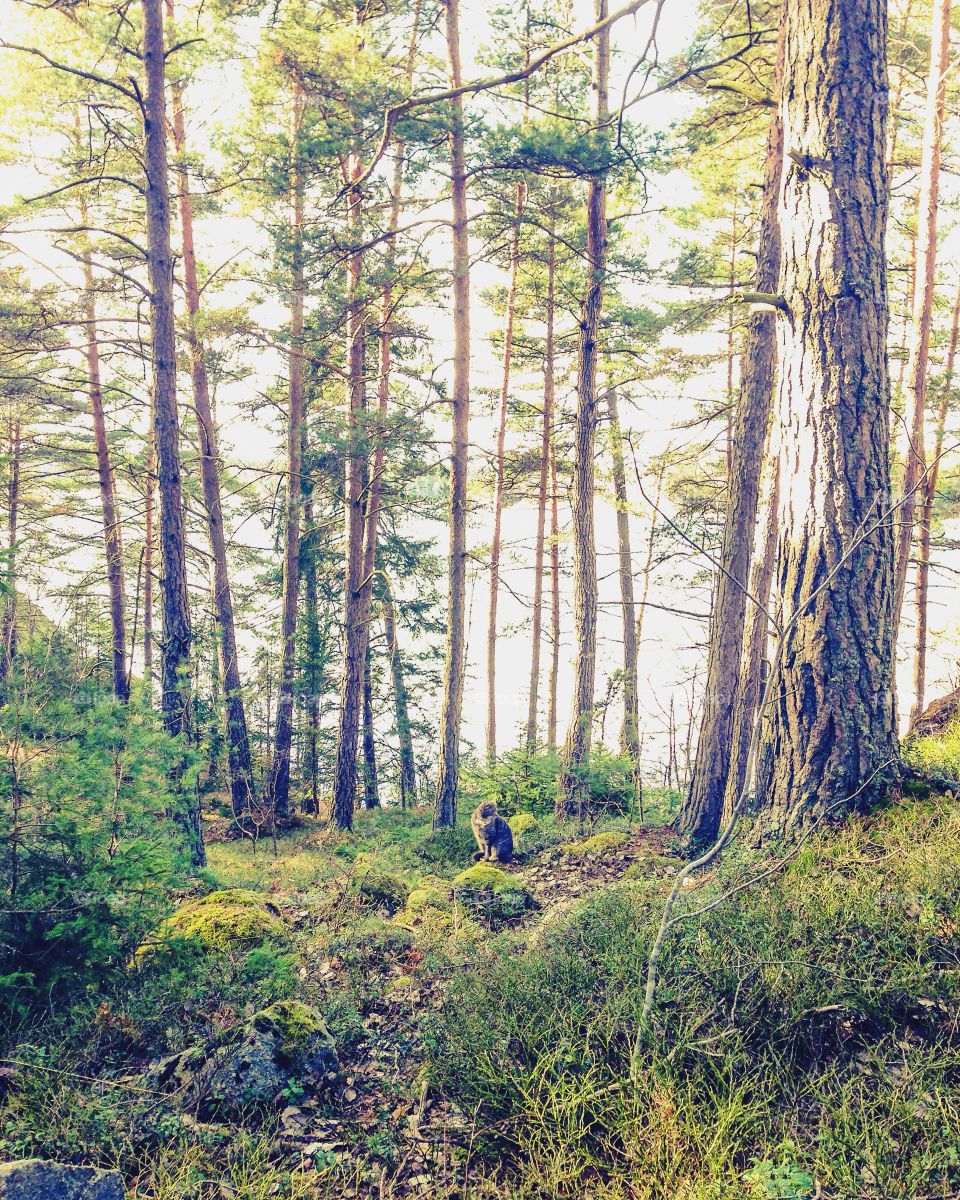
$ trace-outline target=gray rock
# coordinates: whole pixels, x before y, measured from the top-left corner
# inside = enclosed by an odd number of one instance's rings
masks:
[[[113,1171],[104,1171],[90,1167],[67,1165],[36,1159],[0,1164],[0,1200],[124,1200],[124,1188],[120,1173]]]

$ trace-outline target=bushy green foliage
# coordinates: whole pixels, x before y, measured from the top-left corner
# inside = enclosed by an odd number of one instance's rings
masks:
[[[960,816],[950,802],[903,806],[807,844],[786,870],[674,929],[666,945],[652,1028],[631,1074],[631,1053],[638,1033],[647,955],[663,898],[656,882],[618,885],[576,905],[562,931],[522,955],[509,952],[454,980],[432,1043],[434,1084],[497,1126],[498,1154],[506,1140],[516,1153],[519,1173],[530,1194],[572,1193],[599,1169],[610,1182],[631,1179],[631,1196],[764,1197],[785,1181],[802,1197],[806,1180],[816,1178],[824,1194],[882,1194],[896,1199],[952,1191],[960,1184],[960,1059],[952,1032],[960,986]],[[752,877],[758,866],[744,853],[727,863],[716,879],[682,901],[691,908]]]
[[[31,661],[25,648],[16,680],[0,710],[0,882],[5,902],[0,917],[0,1004],[7,1014],[23,1013],[35,999],[59,988],[73,988],[122,968],[133,949],[168,907],[183,861],[177,829],[169,817],[173,802],[166,778],[177,749],[152,712],[136,702],[124,707],[96,692],[82,693],[70,689],[68,677],[49,671],[26,683]]]
[[[501,814],[507,817],[520,812],[539,814],[552,812],[556,799],[560,763],[558,752],[533,752],[524,747],[504,753],[493,765],[474,763],[464,765],[461,778],[463,793],[472,806],[491,799],[496,801]],[[589,787],[591,811],[595,814],[625,814],[631,811],[634,801],[634,787],[631,763],[626,756],[613,754],[600,745],[592,750],[586,769]]]

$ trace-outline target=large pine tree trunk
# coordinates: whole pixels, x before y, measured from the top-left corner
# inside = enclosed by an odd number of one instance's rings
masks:
[[[211,405],[205,348],[199,329],[200,298],[193,230],[193,205],[185,156],[187,151],[185,119],[180,87],[174,83],[171,88],[173,117],[172,126],[175,151],[178,157],[179,207],[181,227],[183,280],[187,309],[186,336],[190,353],[192,386],[200,459],[201,479],[213,568],[213,608],[218,627],[232,805],[234,816],[240,818],[255,803],[255,787],[239,664],[232,593],[229,575],[218,461],[217,432]],[[167,0],[166,11],[172,20],[173,0]]]
[[[191,630],[186,565],[186,546],[181,479],[180,438],[176,389],[176,364],[173,298],[173,262],[170,233],[170,201],[167,146],[162,0],[143,0],[143,52],[146,87],[144,110],[147,236],[154,385],[154,427],[161,503],[160,540],[162,571],[162,638],[161,653],[162,713],[167,732],[189,742],[193,735],[190,687]],[[183,788],[182,766],[174,782],[178,792],[182,791],[180,819],[194,864],[203,866],[205,858],[198,796],[194,787]]]
[[[642,795],[640,768],[640,748],[637,667],[637,634],[630,524],[622,435],[616,390],[609,384],[606,392],[610,426],[611,451],[618,540],[619,574],[623,623],[623,698],[624,708],[620,739],[621,749],[631,760],[638,804]]]
[[[510,273],[505,319],[503,363],[498,415],[498,425],[495,460],[494,517],[491,545],[487,641],[487,702],[486,751],[488,763],[493,763],[496,758],[496,662],[497,616],[499,588],[504,487],[505,445],[516,305],[517,279],[520,261],[520,233],[525,197],[525,188],[522,181],[516,185],[516,222],[511,242]]]
[[[946,87],[945,74],[949,59],[951,0],[933,0],[930,59],[925,122],[922,146],[911,339],[906,371],[906,395],[908,442],[905,451],[896,536],[894,620],[895,634],[901,616],[913,538],[913,523],[926,465],[924,434],[929,348],[934,303],[940,163]]]
[[[453,302],[454,340],[452,400],[452,431],[449,522],[450,530],[447,621],[443,691],[440,722],[439,774],[434,819],[436,827],[452,827],[456,825],[460,729],[465,663],[467,488],[470,384],[469,240],[462,98],[458,98],[449,103],[451,169]],[[450,84],[453,89],[462,85],[459,34],[459,0],[444,0]]]
[[[769,832],[789,835],[832,812],[878,799],[896,774],[897,744],[894,720],[892,602],[892,542],[889,513],[889,385],[886,356],[887,304],[884,245],[888,195],[885,146],[887,106],[885,0],[807,0],[786,7],[786,39],[781,104],[786,154],[779,212],[783,244],[779,291],[787,313],[778,320],[779,375],[777,405],[782,461],[777,596],[786,634],[773,663],[772,702],[763,737],[757,783],[762,822]]]
[[[393,683],[395,723],[399,747],[400,759],[399,789],[402,809],[416,804],[416,781],[414,752],[409,714],[408,698],[401,651],[398,642],[395,606],[390,580],[384,574],[382,601],[385,632]]]
[[[922,500],[917,521],[918,558],[916,584],[916,645],[914,663],[914,699],[909,726],[913,729],[923,713],[925,704],[929,581],[931,546],[931,525],[951,394],[960,332],[960,287],[958,289],[953,308],[947,354],[939,401],[935,434],[934,452],[921,488]]]
[[[555,389],[554,373],[555,367],[555,286],[556,242],[551,218],[547,250],[547,279],[545,309],[544,401],[538,495],[537,525],[535,546],[534,587],[532,610],[531,656],[526,741],[528,749],[532,751],[536,748],[539,694],[546,516],[552,440],[552,430]]]
[[[295,689],[297,612],[299,584],[300,529],[302,498],[301,469],[303,404],[304,400],[303,363],[305,279],[303,255],[304,179],[298,143],[304,108],[304,97],[298,85],[294,93],[294,109],[291,142],[294,159],[291,169],[291,270],[287,445],[287,479],[283,571],[283,592],[281,618],[281,667],[275,721],[274,749],[269,786],[270,803],[275,817],[289,817],[290,770]]]
[[[761,477],[776,376],[776,314],[760,311],[751,316],[744,350],[739,400],[736,407],[722,549],[714,599],[703,711],[690,787],[679,814],[679,827],[694,842],[713,841],[719,828],[731,760],[732,736],[741,667],[749,662],[742,657],[751,556],[754,544]],[[756,279],[756,291],[772,295],[777,291],[780,263],[780,234],[777,211],[783,158],[783,130],[779,110],[774,108],[769,127],[760,216]],[[783,67],[784,33],[781,27],[775,76],[775,92]],[[750,691],[750,680],[743,684]]]
[[[596,662],[598,590],[594,519],[594,494],[596,431],[598,418],[597,385],[598,340],[606,262],[607,231],[605,174],[596,174],[589,179],[587,201],[586,289],[581,310],[574,450],[572,504],[574,564],[574,622],[576,642],[572,712],[562,756],[563,760],[558,782],[556,810],[558,817],[584,816],[588,797],[586,770],[591,744]],[[594,69],[595,115],[598,126],[608,118],[609,32],[607,27],[595,37]],[[604,21],[607,15],[607,0],[597,0],[596,21]]]
[[[121,530],[116,498],[115,480],[108,444],[102,394],[95,294],[92,261],[88,252],[83,257],[85,310],[85,345],[89,392],[102,514],[111,625],[113,691],[116,698],[124,704],[129,698],[129,679],[126,660],[125,602]],[[82,224],[87,224],[85,212],[82,217]]]

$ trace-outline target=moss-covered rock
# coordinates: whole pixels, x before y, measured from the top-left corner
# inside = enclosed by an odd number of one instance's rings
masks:
[[[156,1090],[173,1091],[182,1107],[205,1116],[265,1109],[285,1103],[284,1094],[291,1082],[310,1085],[314,1090],[327,1086],[337,1077],[339,1062],[334,1043],[321,1013],[298,1000],[285,1000],[272,1005],[212,1040],[189,1047],[154,1064],[146,1076],[147,1086]]]
[[[586,857],[605,854],[623,847],[629,843],[630,839],[627,834],[617,831],[608,831],[595,834],[581,842],[569,843],[560,848],[563,854],[573,857]]]
[[[350,886],[349,891],[361,907],[369,911],[383,912],[390,917],[405,906],[410,889],[403,880],[360,859],[357,864]]]
[[[651,850],[645,850],[639,854],[636,860],[624,872],[624,879],[654,879],[661,880],[668,879],[672,880],[680,869],[682,862],[679,858],[659,854]]]
[[[210,893],[202,897],[184,902],[170,916],[165,919],[135,953],[134,962],[142,962],[177,939],[184,939],[212,952],[221,952],[240,947],[255,946],[272,937],[283,936],[285,925],[276,906],[260,893],[243,889],[228,889]]]
[[[411,890],[406,900],[406,913],[415,916],[426,910],[431,909],[443,911],[450,909],[453,903],[453,893],[450,885],[444,887],[433,884],[427,884],[423,881]]]
[[[535,904],[531,891],[515,876],[507,873],[489,863],[481,862],[455,876],[453,881],[454,893],[457,899],[470,910],[494,918],[509,919],[521,916]]]
[[[535,839],[540,830],[539,822],[533,814],[528,812],[518,812],[508,819],[508,823],[515,839],[518,843],[522,841],[529,842]]]

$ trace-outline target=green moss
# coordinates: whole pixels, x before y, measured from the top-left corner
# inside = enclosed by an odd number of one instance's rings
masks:
[[[374,909],[385,909],[391,915],[403,907],[407,900],[410,890],[403,880],[364,862],[359,860],[351,885],[351,891],[359,900],[362,906]]]
[[[511,817],[508,822],[512,833],[517,841],[524,839],[528,840],[540,830],[539,822],[533,814],[528,812],[520,812]]]
[[[470,909],[492,917],[507,918],[520,916],[535,903],[527,887],[515,876],[506,873],[489,863],[481,862],[462,872],[453,879],[455,897]]]
[[[627,834],[616,831],[609,831],[595,834],[581,842],[568,844],[560,848],[562,852],[573,857],[579,857],[602,854],[621,848],[629,843],[630,839]]]
[[[427,909],[445,910],[450,908],[452,900],[452,895],[449,887],[445,889],[437,886],[429,885],[415,887],[407,896],[406,909],[409,914],[415,915]]]
[[[286,1046],[293,1047],[302,1045],[314,1037],[329,1037],[329,1031],[325,1022],[318,1011],[301,1001],[291,999],[274,1003],[256,1015],[252,1020],[260,1029],[269,1026],[276,1030]]]
[[[682,864],[680,859],[658,854],[651,851],[645,851],[624,872],[624,879],[662,879],[675,877]]]
[[[139,947],[134,956],[134,962],[142,962],[174,939],[188,940],[211,952],[224,951],[238,947],[258,945],[269,938],[281,936],[286,928],[276,909],[267,899],[255,893],[239,889],[227,889],[185,902],[158,926],[150,938]]]

